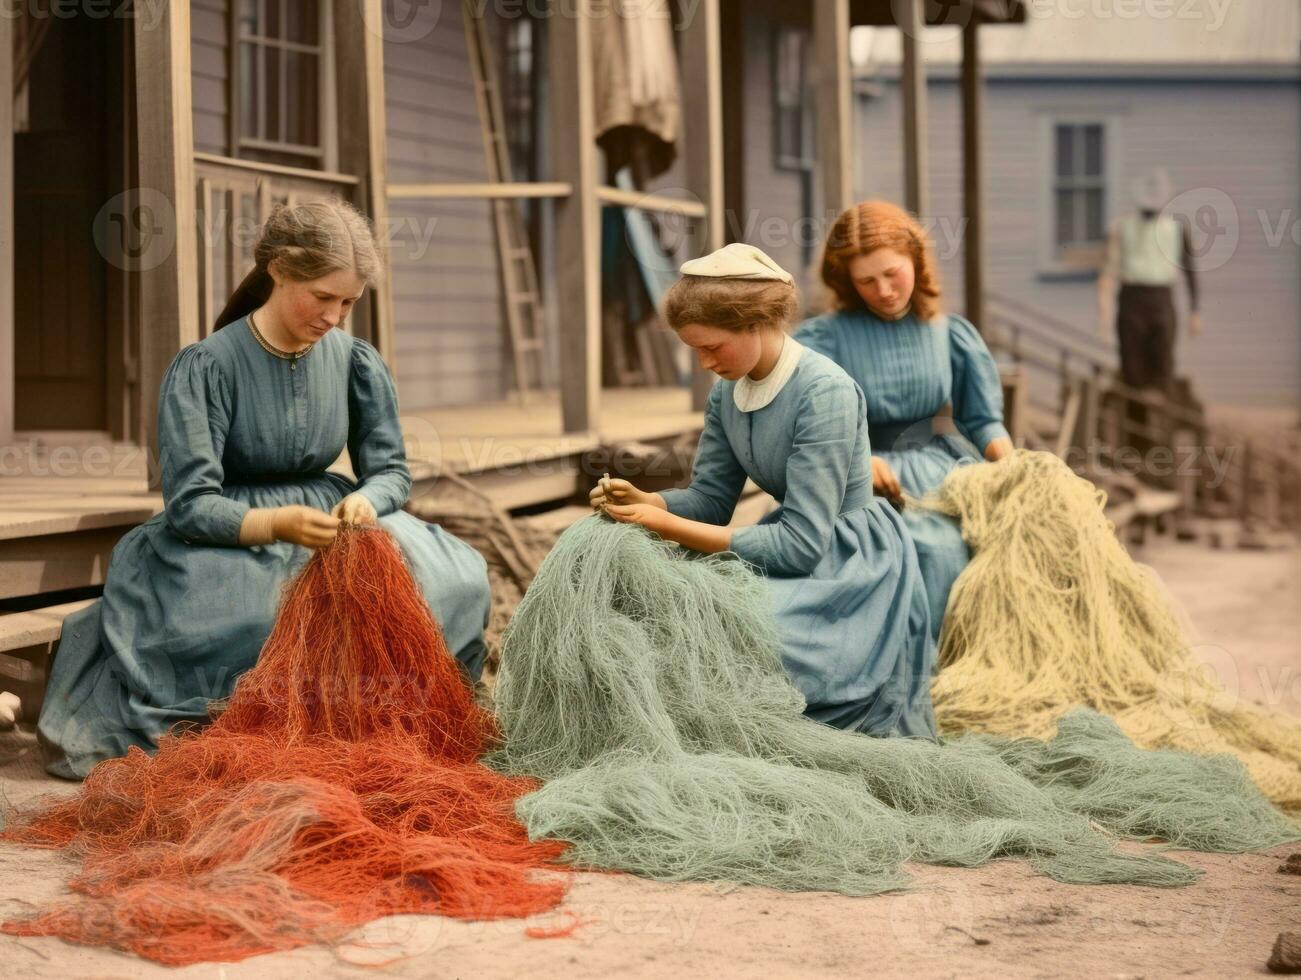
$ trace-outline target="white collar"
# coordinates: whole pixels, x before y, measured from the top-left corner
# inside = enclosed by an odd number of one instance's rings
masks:
[[[763,408],[773,401],[793,375],[805,348],[788,335],[784,339],[782,349],[774,366],[765,378],[758,381],[752,380],[747,374],[734,383],[733,396],[736,407],[743,412],[750,412]]]

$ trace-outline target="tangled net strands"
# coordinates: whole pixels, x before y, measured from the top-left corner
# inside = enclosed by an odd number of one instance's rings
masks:
[[[279,615],[256,666],[240,679],[226,710],[207,730],[164,736],[154,757],[138,749],[96,766],[75,798],[42,801],[9,824],[5,839],[46,848],[66,848],[84,859],[83,871],[69,884],[81,897],[2,926],[13,935],[53,935],[77,942],[114,947],[172,965],[243,957],[315,942],[338,943],[362,923],[390,914],[429,913],[467,919],[522,917],[554,908],[567,890],[563,875],[537,876],[535,869],[555,866],[564,845],[530,841],[511,808],[536,783],[495,773],[476,760],[500,737],[495,722],[475,701],[394,541],[380,529],[346,528],[288,587]]]
[[[829,728],[803,717],[803,699],[783,674],[766,585],[739,560],[692,555],[639,529],[593,516],[569,528],[546,559],[505,635],[495,702],[506,739],[491,763],[546,782],[516,805],[532,837],[570,841],[568,859],[582,866],[624,870],[664,880],[721,879],[785,888],[864,894],[900,887],[905,860],[972,867],[1002,856],[1020,856],[1057,880],[1082,883],[1127,882],[1158,886],[1186,885],[1198,872],[1157,853],[1125,854],[1114,848],[1115,837],[1163,839],[1174,847],[1240,852],[1296,839],[1296,829],[1261,796],[1235,758],[1138,750],[1108,719],[1089,711],[1070,715],[1050,742],[971,735],[943,745],[923,740],[879,739]]]
[[[940,647],[941,670],[931,690],[938,722],[945,732],[971,731],[1048,738],[1064,713],[1081,704],[1113,717],[1121,729],[1140,746],[1237,755],[1264,794],[1295,816],[1301,816],[1301,720],[1259,708],[1226,692],[1191,650],[1184,626],[1157,575],[1129,557],[1102,510],[1106,495],[1051,453],[1020,450],[998,463],[955,468],[938,490],[918,504],[958,517],[973,558],[951,590]]]

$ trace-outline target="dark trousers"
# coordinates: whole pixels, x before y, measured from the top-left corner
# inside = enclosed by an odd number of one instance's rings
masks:
[[[1172,391],[1174,375],[1174,359],[1173,355],[1176,319],[1172,288],[1168,286],[1123,285],[1119,292],[1116,321],[1122,382],[1133,388],[1152,389],[1168,395]],[[1122,442],[1145,453],[1162,441],[1138,427],[1158,424],[1159,420],[1151,417],[1146,406],[1130,401],[1126,415],[1131,427]]]
[[[1155,387],[1167,391],[1174,375],[1173,353],[1176,322],[1173,289],[1167,286],[1123,285],[1119,293],[1116,324],[1118,337],[1122,379],[1126,385],[1137,388]]]

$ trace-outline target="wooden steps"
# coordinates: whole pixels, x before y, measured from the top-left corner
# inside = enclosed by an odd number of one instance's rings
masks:
[[[53,644],[58,640],[67,617],[89,606],[95,599],[84,599],[33,610],[0,615],[0,690],[17,695],[22,705],[22,718],[30,722],[38,717],[45,690]]]
[[[93,603],[95,599],[84,599],[29,611],[0,614],[0,654],[31,647],[50,644],[59,638],[64,620],[74,613],[86,608]]]
[[[158,512],[162,505],[161,497],[145,496],[132,502],[109,500],[101,504],[94,496],[74,501],[55,500],[40,508],[31,502],[9,509],[10,497],[0,498],[6,506],[0,521],[0,600],[103,585],[112,550],[123,535]]]

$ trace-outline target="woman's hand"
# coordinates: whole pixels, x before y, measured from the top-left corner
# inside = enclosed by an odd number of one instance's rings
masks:
[[[21,700],[10,692],[0,692],[0,731],[6,731],[12,729],[21,716]]]
[[[902,491],[901,486],[895,473],[886,461],[881,457],[872,454],[870,458],[871,462],[873,487],[876,492],[897,500],[901,499]]]
[[[353,524],[367,524],[374,523],[379,519],[374,506],[366,496],[357,491],[344,497],[331,511],[331,515],[342,522]]]
[[[277,540],[289,542],[310,548],[320,548],[332,543],[337,534],[340,520],[332,515],[311,507],[300,505],[290,505],[277,508],[273,516],[273,531]]]
[[[618,522],[638,525],[668,541],[675,542],[695,551],[712,554],[731,550],[731,528],[688,520],[670,513],[667,509],[653,504],[607,505],[604,511]]]
[[[661,510],[667,510],[662,497],[657,493],[650,493],[640,490],[628,481],[607,476],[602,478],[589,494],[589,503],[596,509],[607,509],[611,506],[623,506],[646,505]]]
[[[1011,440],[1004,437],[999,437],[990,441],[987,445],[984,454],[987,461],[996,462],[1011,455],[1015,448]]]
[[[672,516],[665,510],[648,503],[624,505],[607,504],[604,509],[607,514],[620,523],[637,524],[657,534],[665,530]]]

